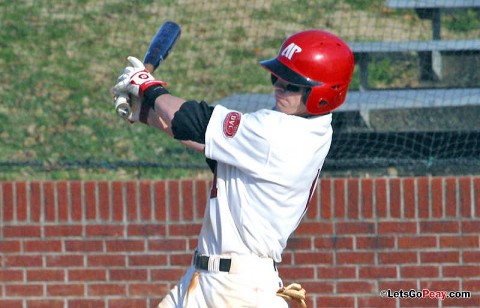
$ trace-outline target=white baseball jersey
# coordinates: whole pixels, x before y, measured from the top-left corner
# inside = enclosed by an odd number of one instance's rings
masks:
[[[287,243],[287,239],[299,224],[306,211],[308,202],[315,187],[318,176],[330,147],[332,137],[331,114],[307,118],[289,115],[273,110],[261,110],[253,113],[243,114],[217,105],[210,119],[205,136],[205,153],[206,157],[217,161],[216,173],[210,198],[206,208],[204,220],[198,243],[199,254],[214,255],[254,255],[271,258],[277,262],[281,262],[281,254]]]

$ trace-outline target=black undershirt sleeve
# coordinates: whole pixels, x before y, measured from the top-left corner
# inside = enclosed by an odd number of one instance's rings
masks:
[[[194,100],[186,101],[174,115],[172,122],[172,132],[175,139],[185,141],[189,140],[203,144],[205,144],[205,136],[207,127],[214,109],[214,107],[210,106],[204,101],[198,102]],[[207,163],[212,171],[216,168],[216,162],[207,158]]]

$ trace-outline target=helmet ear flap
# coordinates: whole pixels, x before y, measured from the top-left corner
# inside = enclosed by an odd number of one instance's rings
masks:
[[[305,102],[306,108],[309,113],[319,115],[328,113],[339,107],[345,101],[348,88],[348,84],[339,86],[332,86],[328,84],[323,84],[321,85],[312,87],[308,96],[305,95],[306,100]]]

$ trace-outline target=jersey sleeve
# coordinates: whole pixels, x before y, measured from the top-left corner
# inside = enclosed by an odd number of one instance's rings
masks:
[[[260,172],[268,163],[270,156],[270,145],[272,132],[270,132],[268,123],[261,120],[266,118],[260,112],[243,114],[239,112],[231,110],[219,105],[214,108],[205,136],[205,153],[206,157],[226,164],[235,166],[251,173]]]
[[[214,107],[209,106],[206,102],[202,101],[199,103],[196,101],[186,101],[175,114],[172,120],[172,132],[175,139],[180,140],[189,140],[204,144],[205,142],[205,133],[211,116],[213,111]]]

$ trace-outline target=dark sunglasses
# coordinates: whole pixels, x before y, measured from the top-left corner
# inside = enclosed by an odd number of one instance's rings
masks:
[[[291,84],[287,84],[283,86],[280,87],[289,92],[295,93],[298,92],[302,89],[302,87],[295,85]],[[271,81],[274,86],[278,79],[279,78],[272,74],[271,75]]]

